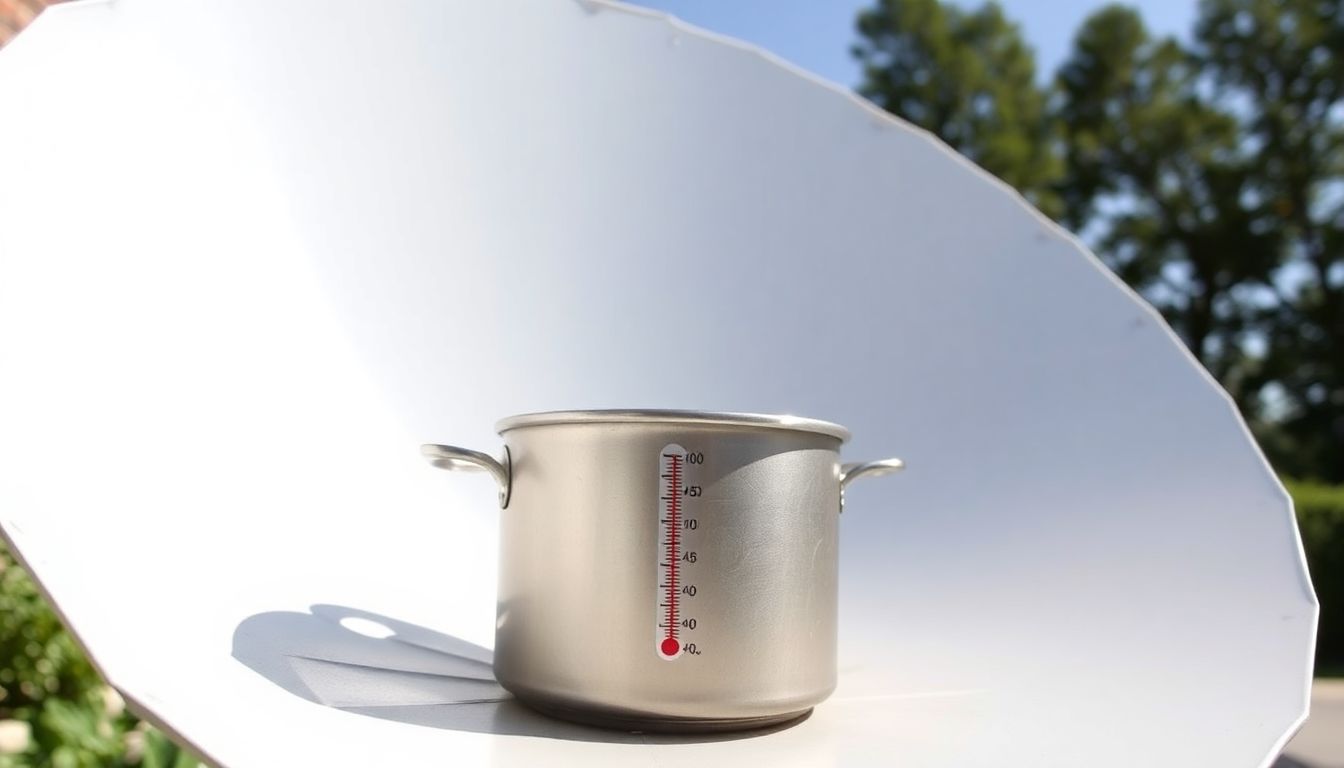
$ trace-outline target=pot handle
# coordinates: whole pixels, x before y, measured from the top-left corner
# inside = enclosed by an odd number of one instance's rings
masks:
[[[455,446],[435,444],[423,444],[420,452],[433,466],[443,469],[455,471],[486,471],[490,473],[499,487],[499,501],[501,509],[507,508],[511,494],[511,480],[512,464],[509,449],[505,445],[502,462],[485,453]]]
[[[877,477],[893,473],[904,469],[905,465],[901,459],[897,458],[888,459],[865,462],[847,463],[842,465],[840,469],[841,504],[841,513],[844,508],[844,491],[846,486],[854,480],[863,477]]]

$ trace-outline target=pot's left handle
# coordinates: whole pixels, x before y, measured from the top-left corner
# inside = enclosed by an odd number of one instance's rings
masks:
[[[459,471],[486,471],[490,473],[499,487],[499,501],[501,509],[507,508],[511,494],[511,478],[512,468],[511,455],[506,445],[504,449],[502,462],[485,453],[455,446],[432,444],[423,444],[420,451],[433,466],[448,470]]]

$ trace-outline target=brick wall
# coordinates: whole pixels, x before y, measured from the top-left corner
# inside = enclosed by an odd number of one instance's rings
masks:
[[[0,0],[0,47],[5,44],[29,23],[45,6],[54,4],[62,0]]]

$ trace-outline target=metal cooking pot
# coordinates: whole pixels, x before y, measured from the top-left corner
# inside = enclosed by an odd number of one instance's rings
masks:
[[[885,474],[902,468],[900,459],[841,465],[837,454],[850,432],[834,423],[796,417],[731,413],[641,410],[549,412],[508,417],[496,425],[505,443],[501,459],[456,446],[424,445],[421,452],[441,469],[489,471],[498,483],[502,522],[494,671],[499,682],[531,707],[562,718],[636,730],[704,731],[759,727],[802,717],[832,692],[836,681],[838,519],[845,485],[858,477]]]

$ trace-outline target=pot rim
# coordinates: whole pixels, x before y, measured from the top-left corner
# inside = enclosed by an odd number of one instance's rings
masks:
[[[782,414],[770,414],[664,409],[601,409],[597,410],[565,410],[527,413],[510,416],[498,421],[494,428],[501,435],[510,430],[525,427],[559,424],[659,424],[758,427],[819,434],[838,439],[842,444],[851,438],[851,432],[841,425],[821,420]]]

